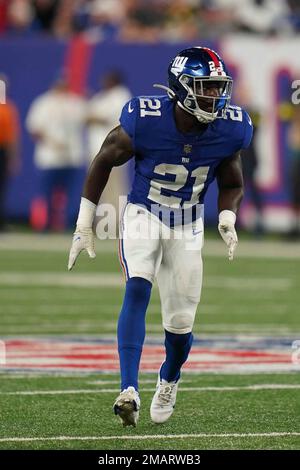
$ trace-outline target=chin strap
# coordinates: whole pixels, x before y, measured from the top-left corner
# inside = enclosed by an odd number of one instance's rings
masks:
[[[207,113],[208,115],[207,116],[203,116],[203,115],[197,113],[197,114],[192,111],[188,109],[178,100],[177,103],[180,108],[192,115],[200,122],[203,123],[209,123],[214,121],[217,117],[218,116],[212,116]],[[168,97],[172,99],[176,98],[176,95],[173,90],[172,90],[168,87],[164,85],[158,84],[153,84],[153,87],[162,89],[166,91],[167,91]],[[201,111],[201,112],[206,114],[205,111]]]
[[[168,96],[172,99],[176,97],[176,94],[168,87],[164,85],[158,84],[153,84],[153,87],[162,89],[166,91],[167,91]]]
[[[184,107],[184,105],[179,101],[177,101],[178,106],[183,110],[188,113],[194,116],[198,121],[202,123],[207,124],[214,121],[217,118],[210,115],[206,116],[204,116],[201,114],[196,113]],[[202,113],[205,113],[203,110]]]

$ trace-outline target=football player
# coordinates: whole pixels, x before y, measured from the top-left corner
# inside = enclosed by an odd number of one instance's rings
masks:
[[[91,258],[95,257],[92,225],[97,204],[113,167],[121,165],[135,157],[135,177],[120,224],[120,261],[126,276],[126,288],[117,331],[121,378],[121,392],[114,403],[114,411],[120,418],[124,426],[137,424],[139,413],[138,373],[145,333],[145,315],[149,303],[153,281],[156,277],[160,293],[163,325],[165,333],[165,359],[159,371],[156,391],[152,400],[150,413],[153,423],[164,423],[173,413],[181,369],[188,357],[193,341],[192,329],[202,286],[203,202],[207,189],[216,177],[218,186],[219,231],[228,248],[228,257],[232,260],[238,240],[235,228],[236,214],[243,195],[243,185],[240,152],[250,144],[252,133],[251,119],[243,109],[230,105],[232,81],[224,62],[217,53],[207,47],[194,47],[181,51],[171,62],[168,69],[168,86],[156,85],[166,90],[167,95],[134,97],[124,106],[120,119],[120,125],[110,132],[90,168],[85,183],[75,232],[69,258],[69,270],[72,268],[79,253],[85,249]],[[151,224],[151,233],[145,232],[142,237],[135,237],[137,222],[141,230]]]

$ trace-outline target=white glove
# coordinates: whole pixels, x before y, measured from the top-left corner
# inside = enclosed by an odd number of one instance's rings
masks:
[[[68,265],[68,270],[71,270],[75,263],[77,258],[81,251],[86,250],[90,258],[95,258],[96,256],[94,245],[94,236],[92,228],[83,228],[77,227],[75,232],[74,232],[72,244],[70,251]]]
[[[96,205],[87,199],[85,198],[81,198],[81,201],[77,224],[73,237],[72,245],[70,251],[68,265],[68,270],[72,269],[81,251],[86,250],[90,258],[95,258],[96,256],[94,245],[94,235],[92,229],[92,225],[96,208]]]
[[[230,262],[233,258],[234,252],[238,243],[238,239],[237,234],[235,229],[236,215],[235,213],[229,210],[222,210],[219,215],[219,220],[218,229],[221,236],[226,244],[228,248],[228,255]]]

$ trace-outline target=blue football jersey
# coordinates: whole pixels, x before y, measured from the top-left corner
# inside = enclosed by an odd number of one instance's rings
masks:
[[[230,106],[225,118],[219,118],[207,125],[202,133],[182,133],[177,129],[174,116],[174,102],[166,96],[143,96],[133,98],[124,107],[119,121],[125,131],[131,138],[135,153],[135,174],[132,189],[128,197],[129,202],[146,206],[148,210],[152,210],[154,204],[176,211],[189,208],[198,204],[203,204],[204,198],[209,186],[215,178],[218,165],[225,159],[231,156],[236,152],[249,146],[252,135],[252,126],[250,118],[244,110],[236,106]]]

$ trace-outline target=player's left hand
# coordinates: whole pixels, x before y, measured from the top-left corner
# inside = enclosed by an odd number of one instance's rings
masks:
[[[221,236],[228,248],[228,257],[230,261],[233,260],[234,252],[238,243],[238,239],[235,227],[236,216],[235,213],[229,210],[223,210],[219,215],[219,220],[218,229]]]

